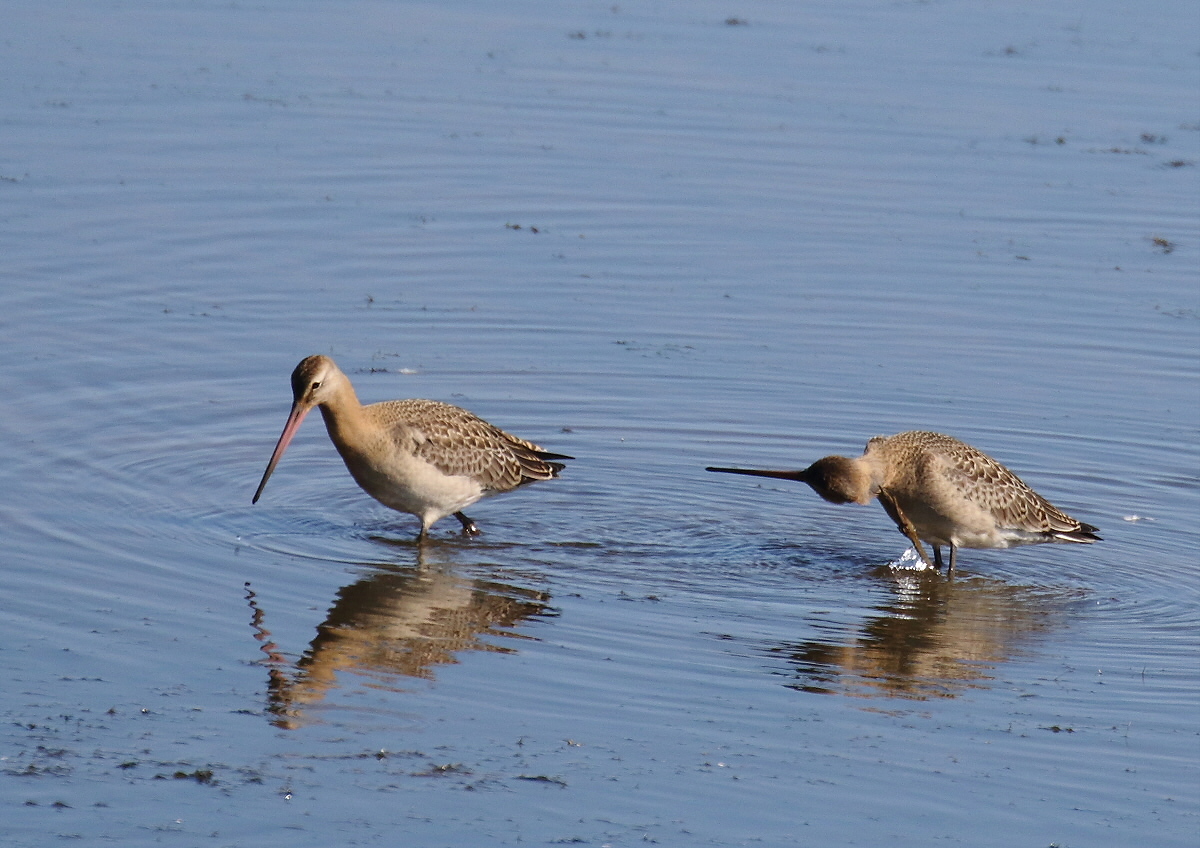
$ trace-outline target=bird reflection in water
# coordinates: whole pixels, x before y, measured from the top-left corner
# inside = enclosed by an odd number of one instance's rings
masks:
[[[466,651],[513,653],[516,649],[491,640],[496,639],[533,639],[514,630],[523,621],[556,615],[545,592],[484,579],[459,576],[448,563],[425,564],[423,545],[418,566],[379,564],[369,575],[342,588],[307,650],[294,664],[272,639],[264,611],[249,584],[245,586],[252,613],[252,626],[269,670],[268,707],[276,727],[293,728],[303,724],[304,713],[345,682],[338,679],[347,672],[365,676],[377,686],[393,686],[397,677],[434,679],[436,666],[457,663],[457,655]]]
[[[857,632],[848,636],[842,626],[827,638],[780,644],[769,649],[770,655],[787,660],[788,687],[806,692],[835,693],[859,697],[923,699],[955,697],[965,689],[985,687],[994,667],[1020,653],[1036,634],[1046,631],[1060,619],[1061,596],[1056,601],[1046,592],[978,577],[948,581],[929,570],[890,572],[883,578],[892,582],[893,597],[857,626]],[[834,627],[826,622],[816,625],[827,631]]]

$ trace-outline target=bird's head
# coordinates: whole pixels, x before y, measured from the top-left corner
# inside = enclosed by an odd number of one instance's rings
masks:
[[[863,467],[861,461],[840,456],[828,456],[815,462],[799,474],[798,479],[806,483],[821,497],[827,501],[837,504],[855,503],[867,504],[874,495],[871,475],[867,469]]]

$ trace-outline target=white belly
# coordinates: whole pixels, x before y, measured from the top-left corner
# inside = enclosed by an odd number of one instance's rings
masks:
[[[389,462],[380,466],[371,467],[355,462],[352,457],[343,457],[353,477],[367,493],[390,508],[416,516],[426,529],[445,516],[458,512],[480,499],[484,493],[482,486],[473,478],[460,475],[447,475],[429,463],[411,456],[398,455]]]
[[[922,501],[912,501],[900,504],[902,510],[916,529],[921,539],[933,545],[969,548],[1004,548],[1021,542],[1010,541],[998,527],[991,513],[964,500],[954,504],[954,510],[941,510]]]

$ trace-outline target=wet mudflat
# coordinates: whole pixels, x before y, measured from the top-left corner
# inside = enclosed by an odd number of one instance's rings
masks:
[[[128,4],[49,16],[39,7],[9,8],[0,68],[5,146],[0,153],[0,339],[8,396],[0,414],[1,589],[0,804],[11,845],[337,845],[1194,845],[1200,823],[1197,513],[1200,318],[1194,12],[1185,4],[951,8],[936,4],[593,5]],[[288,410],[290,369],[308,353],[333,355],[366,401],[418,396],[450,401],[575,460],[561,478],[474,507],[481,537],[462,540],[451,518],[418,547],[415,522],[369,500],[347,475],[316,416],[306,423],[257,506],[248,503]],[[804,486],[704,474],[705,464],[798,468],[827,453],[857,454],[870,436],[917,428],[947,431],[994,455],[1068,513],[1101,527],[1102,544],[962,552],[954,580],[913,568],[883,509],[826,505]]]

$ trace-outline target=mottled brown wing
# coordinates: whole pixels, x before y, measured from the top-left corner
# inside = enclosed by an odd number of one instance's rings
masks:
[[[954,440],[953,449],[941,449],[936,445],[927,446],[936,468],[972,502],[991,512],[1002,528],[1052,534],[1080,531],[1080,523],[1056,508],[1003,465],[984,453],[964,443]]]
[[[565,466],[546,460],[556,457],[535,444],[506,433],[465,409],[436,401],[414,399],[387,403],[394,435],[404,449],[427,461],[446,474],[468,476],[478,480],[485,490],[497,492],[507,491],[524,483],[554,477]]]

